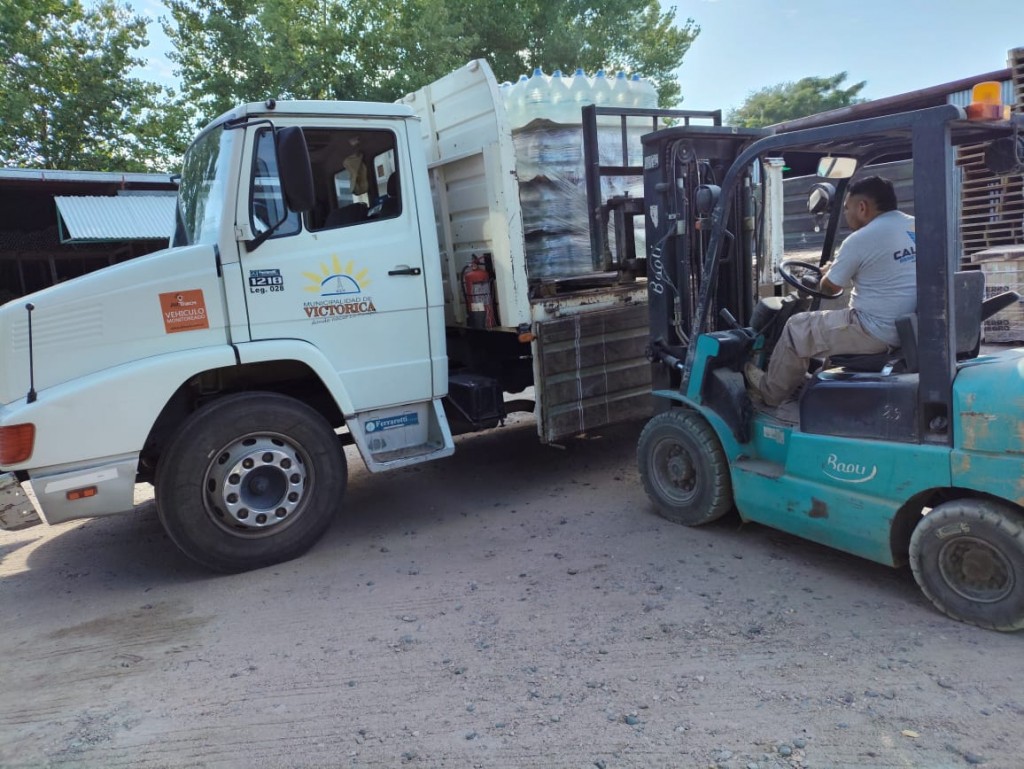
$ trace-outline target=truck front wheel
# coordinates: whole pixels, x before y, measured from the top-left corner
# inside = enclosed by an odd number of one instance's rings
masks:
[[[1024,629],[1024,516],[1008,506],[991,500],[961,499],[940,504],[925,515],[913,531],[909,551],[911,567],[920,588],[935,606],[952,618],[994,630],[1010,631]]]
[[[344,454],[332,427],[318,412],[295,400],[278,394],[253,392],[226,396],[196,411],[185,421],[160,458],[155,481],[158,516],[171,539],[190,558],[210,569],[223,572],[239,572],[289,560],[305,552],[322,536],[340,507],[348,476]]]

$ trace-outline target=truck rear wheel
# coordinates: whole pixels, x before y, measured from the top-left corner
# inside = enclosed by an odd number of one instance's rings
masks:
[[[638,468],[646,491],[662,516],[671,521],[689,526],[701,525],[718,519],[732,508],[733,502],[728,463],[719,441],[710,425],[694,412],[676,408],[654,416],[645,426],[638,441]]]
[[[923,592],[937,608],[954,619],[994,630],[1010,631],[1024,628],[1024,516],[1009,507],[990,500],[963,499],[940,504],[924,516],[913,532],[909,552],[911,565],[915,578]]]
[[[223,572],[239,572],[289,560],[305,552],[322,536],[340,506],[348,478],[344,454],[332,427],[317,411],[293,399],[275,393],[245,393],[223,397],[191,414],[162,454],[156,474],[156,500],[159,517],[170,538],[187,556],[210,569]]]

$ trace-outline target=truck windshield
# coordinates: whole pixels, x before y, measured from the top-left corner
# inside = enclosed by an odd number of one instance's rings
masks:
[[[237,131],[226,131],[218,127],[205,133],[193,143],[185,154],[179,189],[176,227],[171,246],[216,243],[227,187],[227,169]]]

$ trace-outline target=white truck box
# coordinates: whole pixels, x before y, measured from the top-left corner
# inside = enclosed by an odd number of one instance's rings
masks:
[[[494,74],[485,61],[476,60],[402,99],[420,116],[436,215],[444,281],[446,323],[454,330],[466,326],[466,309],[459,277],[474,254],[489,253],[492,258],[499,323],[490,333],[530,333],[533,337],[530,345],[538,433],[543,442],[556,441],[603,425],[649,414],[651,408],[649,362],[645,352],[648,338],[646,279],[620,284],[616,274],[595,275],[590,288],[574,288],[580,281],[555,282],[532,279],[528,272],[513,133]]]

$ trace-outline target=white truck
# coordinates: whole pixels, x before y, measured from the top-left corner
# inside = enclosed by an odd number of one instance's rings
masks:
[[[154,483],[158,514],[171,539],[191,558],[216,571],[241,571],[293,558],[309,548],[327,528],[344,495],[347,475],[343,445],[354,444],[371,472],[449,456],[454,451],[453,432],[493,427],[513,408],[534,410],[540,440],[549,442],[648,411],[650,383],[645,279],[635,277],[636,260],[599,254],[589,275],[538,279],[530,271],[513,139],[494,75],[479,59],[395,104],[310,101],[248,104],[221,116],[200,133],[184,158],[175,235],[169,248],[23,297],[0,307],[0,527],[11,528],[130,511],[136,482]],[[594,221],[632,222],[637,201],[590,207]],[[651,126],[659,114],[720,120],[718,114],[642,111]],[[503,395],[532,389],[534,402],[508,401]]]

